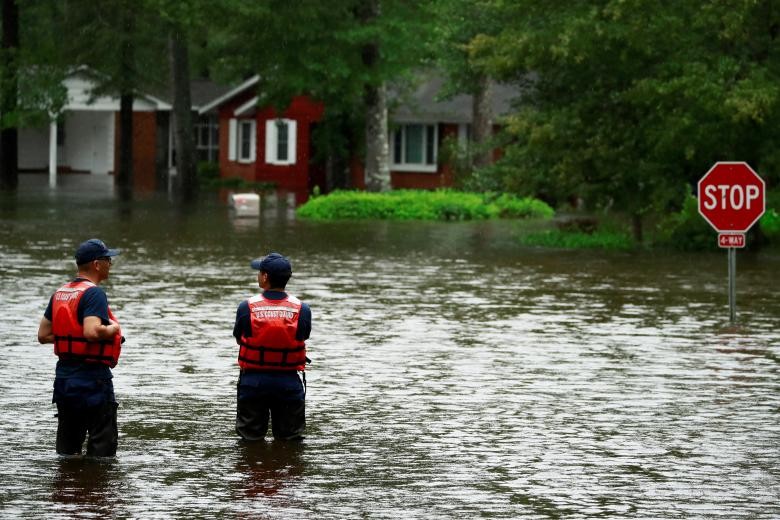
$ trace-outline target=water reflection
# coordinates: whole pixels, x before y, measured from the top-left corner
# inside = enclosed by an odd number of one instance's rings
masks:
[[[78,506],[78,511],[82,514],[95,514],[103,516],[109,513],[121,487],[118,481],[118,466],[115,460],[111,459],[104,460],[84,457],[58,457],[55,473],[52,483],[52,498],[55,502],[65,505]]]
[[[238,232],[242,232],[255,231],[260,228],[260,221],[259,217],[255,216],[251,217],[242,216],[238,216],[231,212],[230,219],[231,224],[233,229]]]
[[[303,456],[304,448],[304,442],[269,442],[261,441],[259,442],[239,442],[238,453],[237,470],[242,475],[242,479],[239,483],[239,489],[246,497],[269,496],[275,495],[301,478],[305,469]]]

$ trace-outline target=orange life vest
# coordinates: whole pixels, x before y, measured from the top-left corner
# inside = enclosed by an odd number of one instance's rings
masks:
[[[117,363],[120,354],[122,337],[120,332],[111,340],[88,341],[84,336],[83,325],[78,322],[77,313],[78,305],[86,290],[97,285],[87,280],[78,280],[64,285],[54,293],[52,304],[52,329],[54,337],[54,353],[62,360],[75,360],[94,363],[101,363],[113,368]],[[108,314],[110,319],[117,321],[109,307]]]
[[[250,313],[251,337],[242,337],[238,342],[240,346],[239,350],[238,363],[242,369],[257,370],[270,370],[301,371],[305,370],[306,358],[305,342],[296,338],[298,324],[302,303],[298,298],[288,295],[282,300],[265,299],[261,294],[248,300]]]

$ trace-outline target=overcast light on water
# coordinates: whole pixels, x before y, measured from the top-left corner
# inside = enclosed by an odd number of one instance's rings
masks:
[[[0,221],[0,280],[3,290],[0,324],[4,350],[0,365],[0,517],[18,517],[473,518],[779,518],[780,507],[780,251],[738,252],[738,327],[728,327],[726,253],[686,254],[650,252],[620,253],[534,249],[516,245],[525,223],[304,222],[281,203],[264,211],[260,219],[237,219],[214,201],[185,216],[156,197],[121,206],[107,192],[85,193],[78,179],[54,193],[27,180],[15,202],[4,198]],[[55,408],[50,402],[55,360],[51,347],[36,344],[37,326],[51,292],[75,273],[71,255],[80,241],[96,236],[123,250],[104,286],[128,340],[113,375],[119,407],[120,444],[116,461],[60,460],[54,452]],[[233,429],[238,352],[231,334],[237,304],[258,290],[249,261],[273,249],[291,257],[295,274],[287,289],[312,306],[314,324],[309,349],[306,440],[299,444],[240,444]]]

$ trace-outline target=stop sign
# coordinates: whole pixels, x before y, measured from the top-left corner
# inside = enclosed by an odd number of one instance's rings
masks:
[[[745,162],[718,162],[698,181],[698,208],[701,215],[719,232],[746,232],[763,214],[765,210],[765,183],[752,168]]]

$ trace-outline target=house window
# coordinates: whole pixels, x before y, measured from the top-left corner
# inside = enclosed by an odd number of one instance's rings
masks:
[[[278,161],[288,161],[289,129],[289,125],[281,121],[276,121],[277,141],[277,147],[276,145],[277,152],[276,157]]]
[[[393,147],[392,155],[393,161],[393,169],[404,171],[421,171],[436,172],[437,154],[438,145],[437,140],[438,134],[436,125],[413,124],[402,124],[394,132],[392,141]]]
[[[201,118],[196,122],[195,127],[196,148],[199,161],[214,162],[218,162],[219,144],[219,126],[217,116],[206,116]]]
[[[290,165],[296,163],[296,144],[297,136],[296,134],[297,124],[295,120],[285,119],[276,119],[266,121],[266,157],[265,162],[269,164],[282,165]]]
[[[253,162],[255,159],[255,120],[241,120],[238,122],[237,153],[238,162]]]

